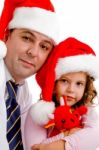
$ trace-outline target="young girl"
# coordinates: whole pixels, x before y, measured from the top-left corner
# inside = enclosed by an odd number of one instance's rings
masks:
[[[60,105],[59,101],[61,97],[66,96],[67,98],[67,105],[71,106],[74,109],[78,108],[82,105],[84,105],[88,107],[88,111],[86,115],[82,116],[82,118],[84,126],[83,128],[78,130],[76,128],[69,130],[68,134],[67,132],[61,133],[55,137],[50,138],[45,141],[45,143],[51,143],[52,141],[56,141],[60,139],[64,140],[65,142],[65,149],[68,150],[86,150],[90,149],[91,150],[95,150],[99,145],[98,137],[99,137],[98,133],[99,131],[99,119],[94,109],[95,108],[90,106],[94,104],[94,99],[97,94],[93,82],[95,79],[99,78],[99,73],[98,68],[99,62],[98,62],[95,54],[91,47],[81,42],[74,38],[68,38],[62,42],[55,48],[53,53],[50,56],[48,60],[36,76],[37,81],[40,86],[42,90],[42,94],[41,95],[43,100],[38,101],[31,109],[32,118],[35,123],[40,125],[43,126],[50,120],[50,114],[54,114],[53,113],[56,107]],[[40,149],[41,144],[33,147],[33,149]],[[51,133],[55,129],[51,130],[49,128],[47,136],[48,138],[49,130]],[[58,146],[57,144],[57,148],[58,150]]]

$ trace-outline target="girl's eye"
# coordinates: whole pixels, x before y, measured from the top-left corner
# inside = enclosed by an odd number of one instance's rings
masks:
[[[60,79],[60,81],[64,83],[68,83],[69,82],[65,79]]]
[[[84,84],[80,82],[77,82],[78,87],[79,86],[83,86]]]

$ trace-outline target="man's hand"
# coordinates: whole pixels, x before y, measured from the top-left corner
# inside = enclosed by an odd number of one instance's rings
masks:
[[[37,144],[32,147],[31,150],[65,150],[65,141],[61,140],[57,141],[56,141],[49,144],[42,144],[44,143],[41,144]]]

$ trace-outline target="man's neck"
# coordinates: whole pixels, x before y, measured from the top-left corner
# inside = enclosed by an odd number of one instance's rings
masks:
[[[16,84],[23,85],[25,81],[23,80],[18,80],[14,78],[13,77],[7,67],[5,63],[5,68],[6,80],[7,81],[11,80],[12,81],[16,83]]]

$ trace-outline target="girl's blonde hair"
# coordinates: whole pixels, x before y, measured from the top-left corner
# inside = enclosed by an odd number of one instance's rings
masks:
[[[95,100],[94,98],[97,96],[97,92],[94,85],[94,78],[87,74],[87,78],[86,87],[84,93],[84,94],[81,100],[75,104],[76,105],[72,107],[76,107],[82,105],[93,105]]]

